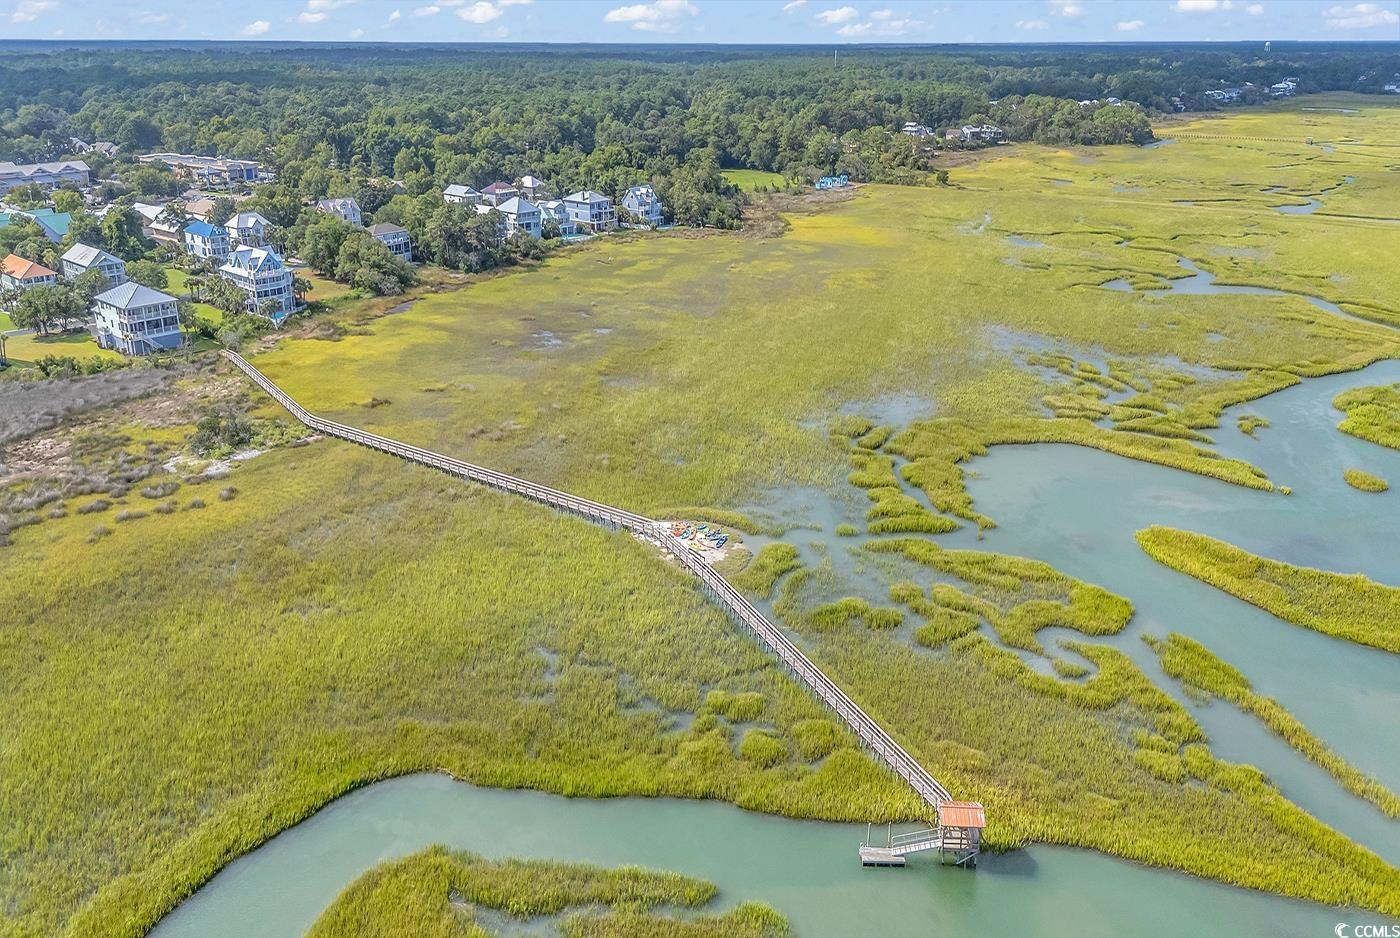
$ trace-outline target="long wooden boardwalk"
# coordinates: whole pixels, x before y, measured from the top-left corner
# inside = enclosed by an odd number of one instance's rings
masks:
[[[946,806],[958,804],[940,783],[822,671],[809,658],[737,590],[669,533],[669,526],[646,517],[323,418],[310,413],[237,353],[225,350],[223,355],[301,422],[319,433],[344,439],[446,472],[455,476],[538,501],[606,525],[619,527],[654,541],[673,554],[681,565],[702,581],[736,618],[855,733],[864,745],[913,788],[916,793],[941,816]]]

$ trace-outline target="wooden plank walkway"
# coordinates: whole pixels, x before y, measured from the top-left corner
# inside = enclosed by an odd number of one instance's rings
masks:
[[[840,688],[825,675],[789,638],[728,582],[671,535],[667,525],[636,514],[316,416],[305,409],[236,352],[224,351],[223,355],[307,427],[326,435],[338,437],[452,474],[452,475],[531,499],[607,525],[619,527],[652,540],[668,550],[684,568],[696,576],[759,641],[780,659],[787,669],[833,711],[879,759],[905,781],[937,813],[940,804],[953,801],[951,794]]]

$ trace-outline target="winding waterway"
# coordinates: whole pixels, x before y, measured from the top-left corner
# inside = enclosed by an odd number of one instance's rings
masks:
[[[851,938],[864,935],[1033,935],[1042,938],[1200,935],[1227,938],[1260,934],[1327,935],[1338,921],[1375,922],[1378,918],[1273,897],[1113,860],[1088,851],[1040,848],[984,858],[976,872],[940,867],[928,858],[916,858],[903,870],[861,868],[854,853],[865,827],[795,821],[755,814],[722,803],[654,799],[573,800],[541,793],[477,788],[442,776],[420,775],[384,782],[345,797],[231,865],[163,921],[152,938],[291,938],[302,934],[343,887],[376,863],[438,842],[493,857],[539,857],[680,871],[718,884],[723,906],[750,899],[768,903],[786,915],[802,938]]]
[[[1001,523],[979,540],[971,529],[939,537],[939,543],[1034,557],[1131,599],[1137,611],[1124,633],[1108,638],[1194,711],[1221,757],[1260,766],[1297,804],[1394,863],[1400,863],[1400,824],[1350,794],[1253,719],[1227,704],[1193,702],[1163,674],[1141,635],[1182,631],[1243,671],[1261,693],[1274,697],[1351,763],[1400,790],[1400,658],[1294,626],[1148,559],[1135,544],[1133,532],[1154,523],[1208,533],[1251,551],[1288,562],[1353,573],[1400,586],[1400,493],[1366,494],[1345,485],[1341,470],[1356,466],[1400,484],[1400,453],[1341,434],[1331,399],[1347,388],[1400,381],[1400,361],[1384,361],[1358,372],[1315,379],[1227,412],[1213,435],[1221,454],[1250,460],[1293,494],[1264,493],[1082,447],[1063,445],[1001,446],[971,462],[968,486],[978,508]],[[1040,847],[985,859],[976,873],[942,868],[922,857],[905,870],[862,870],[854,855],[864,828],[773,818],[718,803],[653,799],[573,800],[531,792],[480,789],[439,776],[415,776],[378,784],[344,798],[225,869],[159,925],[158,938],[300,935],[343,887],[376,863],[438,842],[492,856],[544,857],[675,870],[716,882],[725,905],[749,899],[770,903],[790,918],[800,935],[916,934],[1157,935],[1326,934],[1338,921],[1375,922],[1377,918],[1231,888],[1082,851]],[[867,504],[861,493],[794,490],[768,506],[780,517],[812,526],[786,534],[810,563],[829,559],[845,590],[886,603],[891,580],[912,574],[863,562],[862,537],[835,537],[838,522],[860,523]],[[931,402],[904,395],[867,408],[883,421],[901,425],[932,411]],[[1271,422],[1252,439],[1234,427],[1238,413],[1261,415]],[[1183,260],[1201,292],[1278,292],[1216,286]],[[1060,630],[1042,633],[1053,655]],[[1048,658],[1027,660],[1042,671]]]

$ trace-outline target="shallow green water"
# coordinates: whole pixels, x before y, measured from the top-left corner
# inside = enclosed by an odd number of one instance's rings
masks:
[[[747,812],[720,803],[646,799],[570,800],[558,796],[477,788],[439,776],[421,775],[382,783],[346,797],[231,866],[163,922],[154,934],[160,938],[287,938],[302,934],[340,889],[377,862],[438,842],[491,856],[543,857],[674,870],[716,882],[724,906],[748,899],[768,902],[790,918],[799,936],[1015,935],[1069,938],[1121,935],[1164,936],[1329,935],[1337,921],[1374,922],[1379,919],[1239,890],[1112,860],[1089,852],[1041,848],[986,859],[974,873],[920,860],[901,870],[861,869],[855,855],[864,827],[791,821]]]

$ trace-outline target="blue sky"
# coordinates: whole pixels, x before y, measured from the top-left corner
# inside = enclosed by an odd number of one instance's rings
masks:
[[[790,43],[923,42],[1064,42],[1150,40],[1400,40],[1400,0],[950,0],[529,0],[254,0],[212,5],[181,0],[0,0],[0,38],[137,39],[166,38],[279,40]]]

